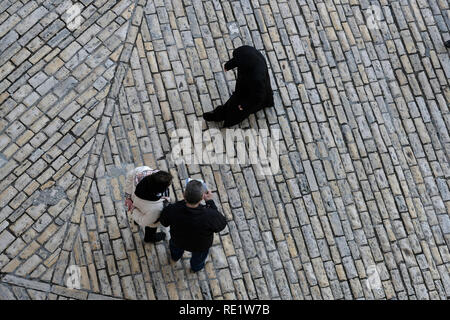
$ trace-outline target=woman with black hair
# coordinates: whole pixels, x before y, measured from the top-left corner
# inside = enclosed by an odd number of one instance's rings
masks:
[[[241,122],[251,114],[267,107],[272,107],[274,104],[273,95],[266,61],[263,55],[256,49],[250,46],[241,46],[233,51],[233,58],[227,62],[224,66],[225,71],[231,70],[237,67],[237,79],[234,93],[224,105],[218,106],[215,110],[205,113],[202,117],[207,121],[224,121],[224,127],[230,127]]]
[[[132,217],[134,222],[145,230],[144,242],[157,242],[165,239],[166,235],[164,232],[156,232],[159,224],[159,218],[162,210],[169,201],[169,187],[172,182],[172,175],[167,172],[153,169],[147,166],[142,166],[128,172],[126,181],[125,196],[125,204]]]

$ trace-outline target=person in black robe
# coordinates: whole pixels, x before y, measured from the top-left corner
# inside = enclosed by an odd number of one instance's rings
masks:
[[[203,118],[207,121],[224,121],[224,127],[230,127],[239,123],[249,116],[249,115],[267,107],[272,107],[274,104],[273,95],[266,61],[263,55],[253,47],[249,46],[241,46],[233,51],[233,58],[227,62],[224,66],[225,71],[231,70],[237,67],[238,69],[235,91],[229,99],[224,105],[219,106],[211,112],[204,113]]]

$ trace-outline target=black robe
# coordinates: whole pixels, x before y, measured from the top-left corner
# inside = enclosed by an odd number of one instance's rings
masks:
[[[260,52],[253,47],[249,46],[241,46],[233,51],[233,58],[225,64],[226,71],[237,67],[237,79],[234,93],[225,104],[216,108],[213,112],[220,120],[225,120],[224,127],[229,127],[239,123],[249,116],[249,115],[267,107],[271,107],[274,105],[273,92],[271,87],[269,74],[265,58]],[[243,110],[238,109],[239,104]]]

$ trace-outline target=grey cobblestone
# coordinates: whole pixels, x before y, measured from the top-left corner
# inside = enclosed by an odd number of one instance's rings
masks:
[[[5,1],[0,4],[0,169],[0,271],[8,274],[0,280],[0,298],[7,299],[442,299],[450,298],[448,237],[450,226],[447,210],[450,197],[447,180],[450,173],[446,157],[448,149],[448,60],[443,42],[448,31],[445,25],[448,6],[433,2],[379,4],[384,13],[378,29],[369,29],[364,11],[369,2],[332,4],[326,1],[246,1],[235,2],[126,0],[86,2],[81,27],[70,31],[61,17],[67,8],[33,0],[22,5]],[[222,71],[234,48],[244,43],[256,46],[267,57],[276,106],[257,113],[242,124],[242,128],[279,128],[282,134],[279,159],[281,174],[261,177],[255,166],[191,165],[173,167],[168,159],[171,129],[187,128],[205,112],[226,101],[235,83],[236,74]],[[174,177],[173,201],[182,199],[180,179],[199,174],[211,186],[229,227],[216,238],[204,273],[187,274],[188,259],[169,267],[167,242],[155,246],[142,243],[142,232],[130,225],[122,204],[126,171],[139,164],[170,169]],[[68,265],[78,263],[83,273],[83,290],[69,290],[63,286]],[[382,290],[368,290],[368,267],[376,266],[382,282]],[[64,197],[35,203],[56,186],[64,192]],[[206,122],[202,131],[215,126]]]

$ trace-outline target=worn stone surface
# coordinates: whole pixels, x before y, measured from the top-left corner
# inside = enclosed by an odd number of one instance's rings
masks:
[[[381,6],[382,17],[371,17],[365,1],[200,1],[90,0],[78,2],[82,19],[69,22],[66,15],[71,1],[1,1],[0,10],[0,299],[450,299],[449,214],[450,208],[449,55],[442,43],[450,38],[449,4],[444,1],[409,1],[373,4]],[[223,64],[229,59],[234,48],[244,44],[253,45],[267,58],[276,107],[258,112],[239,126],[245,129],[280,129],[279,160],[281,171],[263,175],[259,164],[229,164],[175,165],[171,159],[170,133],[175,129],[188,128],[193,135],[193,120],[201,121],[202,114],[225,102],[234,88],[235,72],[223,72]],[[143,233],[130,223],[122,203],[126,170],[143,164],[171,171],[175,179],[171,192],[174,201],[182,198],[183,180],[188,176],[205,179],[229,224],[215,239],[205,270],[195,274],[189,273],[189,253],[177,264],[170,264],[167,240],[156,245],[143,243]],[[214,123],[203,123],[202,130],[219,127]],[[75,278],[79,285],[69,289]]]

